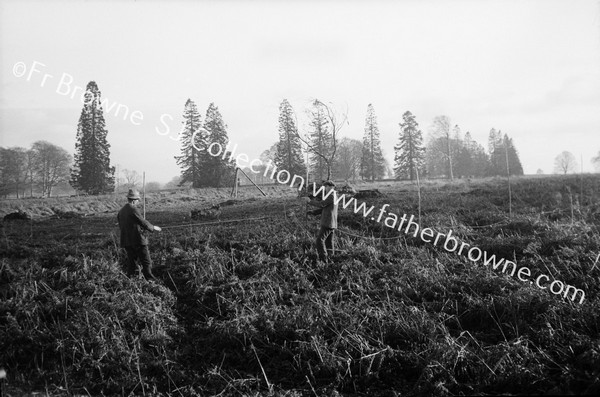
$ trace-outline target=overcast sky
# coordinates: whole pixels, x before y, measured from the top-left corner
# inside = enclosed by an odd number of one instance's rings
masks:
[[[0,0],[1,79],[0,102],[0,147],[29,146],[36,140],[47,140],[74,153],[74,139],[82,104],[75,86],[84,88],[90,80],[96,81],[103,95],[114,107],[105,114],[112,165],[147,173],[147,179],[166,183],[180,172],[173,158],[181,149],[176,139],[185,102],[189,97],[197,104],[203,119],[209,103],[215,102],[228,126],[229,139],[253,160],[277,140],[278,106],[287,97],[298,115],[301,131],[306,131],[305,110],[315,98],[348,110],[349,123],[341,135],[362,140],[367,105],[372,102],[377,116],[384,153],[391,163],[403,112],[412,111],[426,136],[435,115],[446,115],[486,148],[489,129],[496,128],[513,138],[526,173],[535,173],[538,168],[551,174],[555,156],[564,150],[571,151],[587,172],[594,170],[589,160],[600,151],[600,1],[592,0],[488,1],[484,0],[358,1],[34,1]]]

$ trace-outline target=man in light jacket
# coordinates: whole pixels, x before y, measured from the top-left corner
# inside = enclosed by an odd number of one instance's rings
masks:
[[[148,240],[144,231],[161,231],[161,228],[153,225],[143,218],[137,206],[140,200],[140,195],[136,190],[130,189],[127,195],[128,203],[124,205],[117,215],[120,232],[120,243],[127,253],[127,267],[126,274],[130,277],[135,276],[139,274],[139,268],[136,263],[137,260],[141,263],[143,276],[148,280],[155,280],[152,270],[152,263],[148,248]]]
[[[328,262],[330,257],[334,254],[334,236],[337,225],[338,206],[334,200],[334,191],[327,198],[321,201],[313,200],[308,199],[308,204],[322,209],[321,213],[320,228],[316,240],[316,248],[318,253],[319,259],[324,262]],[[325,181],[323,184],[325,192],[324,191],[324,196],[331,190],[335,190],[335,184],[331,181]]]

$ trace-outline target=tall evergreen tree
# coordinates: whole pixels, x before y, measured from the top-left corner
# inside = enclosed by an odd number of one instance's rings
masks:
[[[497,131],[492,128],[489,135],[488,142],[488,147],[490,151],[490,160],[488,174],[490,176],[494,176],[498,175],[503,176],[507,175],[507,157],[510,175],[523,175],[523,169],[516,149],[511,138],[509,138],[506,134],[502,135],[501,131]]]
[[[418,124],[414,115],[409,110],[403,114],[403,123],[399,124],[401,128],[398,144],[394,147],[395,151],[395,164],[394,171],[397,179],[408,179],[412,180],[416,179],[417,172],[421,173],[421,169],[424,163],[424,153],[422,133],[418,128]]]
[[[467,131],[463,141],[461,141],[456,161],[456,171],[458,175],[465,176],[484,177],[489,165],[489,161],[484,149],[481,145],[472,139],[471,134]]]
[[[325,114],[324,107],[319,105],[316,100],[310,114],[311,117],[309,126],[310,130],[309,133],[310,145],[312,148],[310,156],[310,168],[314,178],[318,181],[330,178],[332,165],[329,160],[332,150],[332,135],[330,131],[327,119]]]
[[[234,160],[229,160],[230,156],[228,152],[220,156],[211,156],[207,151],[201,163],[203,167],[202,176],[203,185],[207,186],[216,187],[229,186],[233,184],[234,173],[236,165]],[[222,118],[217,106],[211,102],[207,110],[204,122],[204,128],[207,132],[207,143],[210,147],[213,143],[218,143],[224,151],[229,141],[226,129],[227,127]]]
[[[101,101],[101,93],[96,83],[92,81],[87,84],[84,103],[78,124],[75,149],[74,164],[71,174],[70,184],[75,190],[94,195],[113,192],[115,183],[115,167],[110,167],[110,146],[107,140],[107,134]]]
[[[523,175],[524,173],[523,169],[518,153],[514,144],[512,138],[510,138],[505,133],[504,138],[504,142],[505,142],[504,146],[507,150],[510,175]]]
[[[369,104],[367,108],[367,112],[365,124],[365,128],[363,142],[363,152],[361,162],[362,177],[373,181],[377,178],[383,177],[385,170],[385,161],[381,150],[380,137],[377,121],[373,105]]]
[[[274,162],[279,169],[287,170],[292,176],[297,175],[301,176],[305,174],[306,170],[302,154],[301,142],[299,138],[293,109],[286,98],[281,103],[279,109],[279,141],[277,145],[277,149]]]
[[[196,188],[201,186],[201,162],[202,156],[206,157],[207,143],[207,138],[206,133],[201,127],[201,117],[194,102],[189,98],[185,104],[183,113],[184,125],[180,133],[181,149],[181,155],[175,157],[177,163],[181,168],[181,178],[179,182],[179,186],[189,182],[192,182],[192,187]]]

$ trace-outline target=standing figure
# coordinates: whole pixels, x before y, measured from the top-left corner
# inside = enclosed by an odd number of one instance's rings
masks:
[[[335,184],[331,181],[325,181],[323,184],[323,192],[322,196],[327,197],[320,201],[308,199],[308,204],[317,207],[321,208],[321,212],[320,229],[317,235],[316,242],[316,248],[318,253],[319,259],[324,262],[328,262],[330,257],[334,254],[334,239],[335,229],[337,229],[337,223],[338,205],[334,202],[335,192]]]
[[[120,243],[127,253],[127,265],[126,274],[130,277],[135,276],[139,274],[139,268],[135,261],[141,262],[143,276],[148,280],[155,280],[152,270],[152,263],[148,248],[148,240],[144,231],[161,231],[160,227],[154,226],[143,218],[137,206],[140,200],[140,196],[138,191],[130,189],[127,195],[128,203],[123,206],[117,216],[120,229]]]

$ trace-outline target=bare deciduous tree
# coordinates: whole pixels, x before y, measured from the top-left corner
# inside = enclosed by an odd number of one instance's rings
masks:
[[[17,147],[11,148],[0,148],[0,191],[6,196],[14,191],[17,197],[18,198],[24,184],[27,179],[27,151],[25,148]]]
[[[361,167],[361,163],[363,156],[363,143],[359,140],[348,138],[342,138],[339,143],[336,157],[334,167],[336,171],[336,176],[347,181],[351,180],[354,182],[360,175]]]
[[[566,174],[570,172],[574,172],[577,168],[577,164],[575,156],[571,152],[563,151],[555,158],[555,173],[561,173]]]
[[[26,171],[30,189],[30,197],[33,197],[33,189],[36,177],[35,173],[36,171],[36,153],[32,150],[28,150],[26,154]]]
[[[64,181],[68,181],[70,171],[69,167],[72,161],[72,156],[64,149],[46,141],[37,141],[32,146],[34,168],[38,184],[41,189],[43,196],[50,197],[53,189],[57,184]]]
[[[437,154],[441,155],[448,163],[448,175],[451,181],[454,177],[453,172],[452,140],[451,133],[452,135],[450,119],[448,116],[436,116],[433,121],[433,124],[431,130],[430,144],[437,140],[443,145],[443,150],[435,150]],[[429,151],[437,147],[434,145],[428,145]]]
[[[125,180],[125,187],[128,189],[132,189],[136,188],[139,184],[140,181],[140,177],[137,171],[133,170],[123,169],[123,173]]]
[[[330,130],[331,136],[330,144],[327,151],[318,148],[314,143],[306,139],[296,132],[296,136],[302,141],[309,151],[322,159],[326,166],[327,172],[327,180],[331,179],[332,169],[333,164],[337,149],[339,133],[345,124],[348,124],[347,117],[347,109],[343,112],[339,112],[334,109],[332,104],[328,105],[316,99],[313,101],[313,106],[316,112],[322,112]]]

